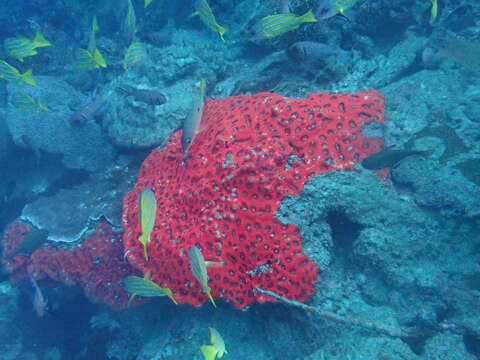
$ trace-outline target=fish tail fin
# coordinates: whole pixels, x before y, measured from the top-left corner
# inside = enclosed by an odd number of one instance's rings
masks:
[[[213,345],[204,345],[200,347],[200,348],[205,360],[215,360],[216,354],[216,353],[215,349]]]
[[[174,299],[173,294],[169,288],[167,288],[165,292],[166,294],[172,301],[175,305],[178,305],[177,301]]]
[[[40,101],[37,101],[37,105],[40,110],[47,112],[51,112],[51,110],[41,104]]]
[[[44,47],[51,46],[51,43],[44,38],[44,37],[39,30],[37,32],[33,41],[34,46],[37,47]]]
[[[92,30],[93,34],[96,34],[99,30],[99,28],[97,19],[96,14],[93,18],[92,25],[92,27],[91,32]]]
[[[301,16],[303,22],[316,22],[318,21],[315,17],[312,11],[313,10],[309,10],[308,12]]]
[[[147,262],[149,260],[147,252],[146,243],[143,245],[144,249],[144,255]]]
[[[193,13],[189,15],[187,19],[190,20],[191,18],[196,16],[200,14],[198,13],[200,12],[197,11],[193,12]]]
[[[37,84],[34,78],[33,79],[33,74],[31,69],[30,69],[25,72],[25,73],[21,75],[21,79],[26,83],[35,86],[37,86]]]
[[[227,30],[223,27],[219,25],[218,26],[218,32],[223,42],[225,42],[223,35],[225,34]]]
[[[215,308],[217,307],[211,294],[211,289],[209,288],[208,287],[207,294],[210,300]]]
[[[93,56],[95,63],[99,66],[106,68],[107,66],[106,62],[98,49],[95,49]]]

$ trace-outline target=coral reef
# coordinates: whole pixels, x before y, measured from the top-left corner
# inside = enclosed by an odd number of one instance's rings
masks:
[[[12,281],[16,282],[27,279],[29,275],[38,280],[49,279],[62,283],[68,286],[79,285],[83,288],[86,296],[94,302],[106,304],[117,310],[125,308],[128,300],[128,295],[119,282],[127,276],[133,274],[134,270],[124,261],[122,248],[121,235],[113,232],[111,227],[106,221],[98,225],[93,233],[82,242],[81,246],[70,249],[60,249],[50,245],[41,248],[32,253],[29,257],[20,254],[10,259],[6,258],[8,254],[13,251],[32,228],[27,224],[21,221],[16,221],[6,229],[2,239],[2,245],[5,250],[2,258],[2,262],[9,272]]]
[[[366,156],[377,151],[382,141],[364,137],[361,130],[369,123],[383,124],[383,97],[375,91],[366,91],[356,94],[309,94],[306,99],[290,99],[270,93],[234,97],[206,102],[202,119],[203,131],[197,135],[187,155],[181,152],[178,132],[169,139],[165,150],[154,150],[143,164],[134,190],[125,196],[123,220],[125,251],[130,262],[161,286],[171,288],[178,303],[203,304],[206,298],[189,269],[187,252],[190,246],[200,247],[207,261],[223,261],[223,266],[210,268],[212,295],[232,302],[236,307],[243,308],[255,301],[264,302],[270,298],[255,293],[252,288],[257,287],[276,292],[290,299],[304,301],[312,294],[318,268],[302,253],[300,235],[296,226],[281,224],[274,215],[284,197],[290,194],[298,194],[307,180],[318,174],[338,170],[349,170]],[[146,187],[153,189],[158,199],[156,225],[147,246],[150,259],[146,262],[139,239],[140,233],[138,201],[140,191]]]

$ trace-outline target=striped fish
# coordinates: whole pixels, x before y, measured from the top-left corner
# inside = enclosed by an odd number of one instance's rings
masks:
[[[194,246],[189,248],[188,254],[192,272],[195,277],[200,283],[204,291],[208,296],[214,307],[217,307],[211,295],[211,290],[209,286],[208,287],[208,282],[207,265],[204,259],[203,255],[198,247]]]
[[[32,56],[37,54],[36,48],[50,46],[51,44],[46,40],[42,34],[38,31],[35,36],[33,40],[25,38],[7,38],[4,43],[6,52],[8,53],[8,55],[17,59],[22,62],[24,57]]]
[[[24,82],[33,86],[37,86],[37,84],[33,77],[32,71],[31,69],[27,71],[23,74],[20,73],[19,70],[2,60],[0,60],[0,78],[4,79],[8,81],[17,83]]]
[[[222,40],[225,41],[223,36],[226,31],[227,30],[217,23],[214,15],[209,5],[206,0],[196,0],[194,6],[196,11],[191,14],[189,18],[198,15],[203,23],[213,31],[218,32]]]
[[[186,153],[195,137],[200,131],[200,125],[202,117],[203,111],[204,102],[206,86],[206,82],[201,79],[200,86],[194,99],[193,104],[192,110],[188,117],[184,121],[181,140],[182,150]]]
[[[358,0],[324,0],[320,2],[315,14],[318,19],[327,19],[334,16],[338,14],[345,16],[345,11],[349,8],[353,6]]]
[[[123,280],[123,285],[126,290],[132,294],[127,305],[130,306],[131,302],[135,296],[139,295],[145,297],[157,297],[166,296],[170,298],[174,304],[179,305],[174,298],[172,292],[169,288],[162,288],[152,281],[141,277],[135,276],[129,276]]]
[[[263,18],[253,27],[249,33],[249,39],[253,41],[263,39],[275,37],[296,29],[303,23],[313,22],[317,21],[311,10],[300,16],[292,13],[271,15]]]
[[[92,54],[93,54],[96,48],[96,43],[95,36],[99,29],[97,18],[98,17],[94,16],[92,22],[92,27],[90,32],[89,39],[88,48],[87,48],[89,53]]]
[[[147,248],[146,247],[150,240],[151,232],[154,226],[155,221],[156,217],[157,204],[155,195],[153,191],[149,188],[145,188],[140,192],[139,203],[139,215],[141,224],[142,234],[138,239],[143,245],[145,258],[148,262]]]
[[[153,0],[145,0],[144,5],[145,8],[148,7]]]
[[[14,92],[11,98],[11,102],[13,106],[19,110],[31,112],[36,113],[43,111],[50,112],[50,110],[41,104],[39,100],[36,100],[30,96],[26,94],[19,92]]]
[[[229,354],[226,350],[224,341],[222,337],[218,331],[213,328],[209,327],[210,333],[210,341],[211,345],[205,345],[201,346],[201,351],[205,359],[206,360],[213,360],[222,358],[224,354]]]
[[[136,16],[134,8],[131,0],[127,0],[127,11],[124,23],[124,30],[128,35],[129,36],[133,37],[134,33],[137,31],[136,26]]]
[[[143,44],[139,42],[133,42],[128,48],[125,53],[124,62],[123,66],[125,70],[130,67],[137,63],[146,59],[147,55],[145,48]]]
[[[91,70],[96,69],[101,67],[106,68],[107,66],[106,62],[98,49],[95,49],[92,55],[88,50],[80,48],[77,52],[77,67],[82,70]]]

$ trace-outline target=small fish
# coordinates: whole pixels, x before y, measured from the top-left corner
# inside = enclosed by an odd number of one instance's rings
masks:
[[[90,54],[93,54],[95,51],[96,47],[96,43],[95,36],[96,34],[99,30],[98,22],[96,17],[95,15],[92,21],[92,27],[90,32],[89,39],[88,47],[87,49]]]
[[[145,297],[157,297],[166,296],[170,298],[174,304],[179,305],[174,298],[172,292],[169,288],[162,288],[152,281],[141,277],[135,276],[129,276],[123,280],[123,285],[126,290],[131,293],[131,296],[128,303],[129,307],[134,297],[138,295]]]
[[[19,254],[27,256],[31,255],[35,250],[39,249],[42,244],[47,240],[48,234],[48,230],[41,230],[35,229],[30,232],[26,234],[19,244],[15,250],[6,256],[7,259],[10,259],[14,257]]]
[[[19,70],[2,60],[0,60],[0,77],[8,81],[18,83],[24,82],[34,86],[38,86],[33,76],[31,69],[27,71],[23,74],[20,73]]]
[[[203,23],[213,31],[218,32],[223,42],[225,42],[223,35],[225,34],[226,30],[225,28],[218,24],[212,11],[212,10],[206,0],[196,0],[194,6],[196,11],[191,14],[189,18],[198,15]]]
[[[36,100],[30,96],[21,92],[17,92],[12,95],[11,100],[12,105],[19,110],[37,113],[41,111],[50,112],[50,110],[41,104],[39,100]]]
[[[152,105],[160,105],[166,103],[166,98],[159,90],[155,89],[138,89],[127,85],[123,85],[118,87],[117,86],[117,90],[123,92],[124,94],[133,96],[136,101],[141,101],[147,104]]]
[[[30,274],[30,279],[35,290],[33,305],[34,309],[39,317],[43,317],[45,314],[47,310],[47,302],[45,298],[42,293],[40,288],[34,277]]]
[[[324,59],[330,56],[335,56],[341,59],[346,59],[350,56],[349,52],[345,51],[338,47],[318,42],[310,41],[300,41],[291,45],[287,50],[287,55],[293,59],[297,61],[302,61],[306,60],[313,61]]]
[[[139,216],[141,224],[142,233],[138,240],[143,244],[144,250],[145,259],[148,261],[147,249],[146,246],[150,241],[151,232],[154,226],[156,218],[157,203],[155,195],[153,191],[149,188],[145,188],[140,192],[139,203]]]
[[[348,8],[352,7],[358,0],[322,0],[317,8],[315,15],[317,19],[322,20],[327,19],[336,15],[340,14],[346,18],[345,12]]]
[[[430,20],[429,21],[430,25],[433,25],[436,19],[438,11],[438,7],[437,0],[430,0],[432,4],[430,16]]]
[[[204,345],[200,347],[200,348],[205,360],[213,360],[222,358],[224,354],[229,354],[226,350],[224,341],[222,337],[218,331],[213,328],[209,327],[210,333],[210,341],[211,345]]]
[[[188,117],[185,120],[182,133],[181,142],[183,151],[187,152],[196,135],[200,132],[200,125],[202,117],[205,94],[206,84],[205,80],[201,80],[199,89],[194,99],[193,104],[192,111]]]
[[[202,253],[198,247],[193,246],[189,248],[188,254],[192,272],[195,277],[200,283],[204,291],[208,296],[214,307],[217,307],[211,295],[211,290],[208,284],[207,263],[206,263]]]
[[[37,53],[36,49],[42,47],[46,47],[51,45],[38,30],[33,40],[25,38],[7,38],[4,43],[5,49],[9,56],[13,57],[17,59],[22,62],[25,57],[36,55]]]
[[[275,37],[296,29],[303,23],[317,22],[317,20],[311,10],[300,16],[292,13],[271,15],[263,18],[253,26],[249,33],[249,40],[253,41]]]
[[[428,157],[431,153],[431,151],[400,150],[390,149],[386,149],[369,156],[363,160],[361,164],[365,169],[372,170],[380,170],[386,168],[390,168],[394,166],[405,158],[410,156],[417,155]]]
[[[152,2],[154,0],[145,0],[144,6],[145,8],[149,6]]]
[[[126,44],[131,43],[137,30],[136,19],[135,9],[134,8],[131,0],[127,0],[127,8],[125,18],[123,25],[122,30]]]
[[[124,62],[123,66],[125,70],[141,61],[145,60],[147,56],[147,54],[145,48],[143,44],[139,42],[133,42],[128,48],[125,53]]]
[[[96,69],[101,67],[106,68],[107,66],[106,62],[98,49],[95,49],[93,55],[89,51],[85,49],[80,48],[77,52],[77,64],[79,69],[86,70],[91,70]]]
[[[92,121],[99,112],[103,105],[107,104],[107,100],[102,96],[98,96],[93,98],[93,100],[89,101],[74,112],[74,114],[68,119],[68,123],[73,127],[79,127],[85,125],[87,122]]]

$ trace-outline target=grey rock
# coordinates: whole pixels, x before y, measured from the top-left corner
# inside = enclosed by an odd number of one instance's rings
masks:
[[[32,203],[26,205],[22,212],[21,218],[29,222],[38,228],[49,230],[48,240],[53,241],[71,243],[79,240],[94,229],[98,221],[104,218],[117,228],[121,227],[122,202],[123,196],[132,188],[136,178],[137,169],[124,165],[111,167],[103,173],[94,174],[85,182],[78,186],[71,189],[63,189],[59,191],[52,197],[42,196]]]
[[[432,269],[432,273],[422,273],[413,275],[415,269],[421,269],[425,264],[420,265],[420,258],[427,263],[437,255],[428,245],[434,237],[438,225],[418,208],[413,201],[404,200],[389,188],[372,173],[366,172],[360,174],[355,172],[331,172],[316,177],[307,183],[299,197],[289,197],[283,201],[277,215],[283,222],[292,223],[300,227],[302,234],[302,245],[305,251],[321,268],[325,268],[336,249],[343,248],[349,255],[350,261],[361,267],[366,273],[375,274],[381,273],[387,281],[400,287],[417,282],[423,286],[430,283],[430,279],[441,270]]]
[[[479,190],[478,186],[464,177],[459,170],[427,160],[410,158],[403,161],[392,171],[392,179],[398,184],[412,191],[411,195],[418,205],[430,209],[434,209],[445,216],[462,216],[474,218],[480,215]]]
[[[62,155],[63,164],[69,169],[83,169],[89,171],[94,171],[103,169],[112,161],[115,153],[112,146],[98,124],[92,121],[81,127],[75,128],[70,127],[67,121],[73,113],[69,105],[85,102],[88,98],[62,80],[47,76],[36,76],[38,87],[8,83],[9,98],[16,92],[22,92],[38,100],[52,111],[35,113],[18,110],[9,103],[6,119],[7,126],[15,144],[26,148],[25,138],[29,147],[50,153]]]

